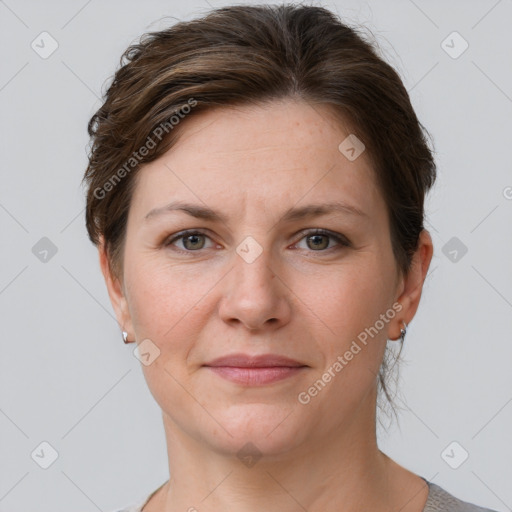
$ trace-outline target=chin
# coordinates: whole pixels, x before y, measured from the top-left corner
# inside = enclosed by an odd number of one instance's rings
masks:
[[[269,456],[282,454],[301,444],[307,437],[307,429],[304,421],[299,419],[293,412],[292,406],[286,407],[281,404],[252,403],[243,405],[232,405],[229,410],[212,414],[228,432],[221,428],[217,429],[209,442],[214,450],[225,455],[243,456],[246,451]]]

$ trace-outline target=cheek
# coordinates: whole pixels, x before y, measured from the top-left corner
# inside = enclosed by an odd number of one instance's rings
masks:
[[[386,313],[390,307],[388,300],[390,295],[385,271],[370,254],[365,263],[348,267],[320,281],[325,290],[324,294],[308,304],[328,328],[325,335],[320,339],[321,349],[325,356],[324,367],[318,375],[329,388],[325,396],[330,395],[329,400],[341,407],[354,407],[373,386],[379,370],[386,344],[388,324],[381,319],[381,315]],[[388,323],[393,318],[389,314]]]
[[[325,382],[325,390],[319,391],[315,407],[328,409],[334,405],[342,417],[360,404],[364,397],[374,386],[386,345],[387,323],[381,323],[381,315],[389,309],[387,284],[371,265],[365,268],[360,267],[356,270],[355,266],[321,281],[327,291],[315,301],[311,299],[308,305],[322,321],[322,325],[327,326],[317,340],[324,355],[323,368],[319,368],[318,372],[308,385],[321,389]]]
[[[149,365],[141,365],[149,389],[158,404],[165,410],[176,407],[186,408],[189,398],[179,383],[187,382],[187,361],[188,355],[201,335],[207,315],[201,313],[202,300],[212,286],[198,276],[182,270],[150,257],[133,258],[126,266],[126,276],[129,307],[134,330],[139,341],[149,339],[157,347],[153,353],[158,354]]]
[[[340,337],[340,342],[353,339],[363,330],[373,325],[390,306],[389,301],[391,286],[387,281],[385,271],[373,262],[369,261],[356,265],[347,266],[313,281],[306,279],[302,287],[304,296],[307,297],[306,303],[328,327],[331,333]]]
[[[197,331],[201,325],[201,319],[198,315],[202,305],[208,298],[208,294],[217,280],[212,273],[200,272],[191,265],[182,265],[178,266],[169,264],[160,256],[156,258],[133,258],[126,266],[126,278],[130,312],[135,331],[140,339],[149,338],[161,347],[165,346],[166,350],[176,344],[183,347],[183,341],[190,340],[190,335]]]

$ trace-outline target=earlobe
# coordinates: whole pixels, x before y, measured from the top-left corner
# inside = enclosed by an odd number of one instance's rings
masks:
[[[433,254],[433,246],[431,237],[428,231],[424,229],[420,234],[418,246],[412,260],[410,269],[407,275],[403,279],[403,290],[400,296],[395,300],[403,306],[400,315],[396,316],[396,325],[393,325],[394,337],[398,338],[400,335],[400,329],[402,327],[402,322],[409,324],[418,309],[424,283]]]
[[[123,286],[119,279],[112,271],[107,251],[105,246],[103,237],[100,237],[100,241],[98,245],[98,249],[99,261],[101,269],[105,282],[111,303],[115,313],[120,329],[128,333],[128,337],[133,338],[132,334],[133,330],[127,302]]]

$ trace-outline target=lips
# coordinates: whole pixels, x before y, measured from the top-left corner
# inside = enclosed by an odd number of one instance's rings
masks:
[[[257,368],[286,367],[290,368],[307,366],[295,360],[281,355],[271,354],[252,356],[246,354],[239,353],[216,358],[203,366],[217,367]]]
[[[258,386],[269,385],[299,374],[308,366],[290,358],[284,356],[273,354],[254,356],[238,353],[218,358],[203,365],[215,374],[224,379],[243,386]]]

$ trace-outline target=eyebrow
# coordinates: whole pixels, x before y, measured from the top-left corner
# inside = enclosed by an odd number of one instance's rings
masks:
[[[327,203],[313,204],[301,207],[291,208],[285,212],[281,219],[282,222],[291,222],[303,219],[309,217],[315,217],[329,214],[334,212],[347,214],[354,216],[369,217],[366,213],[354,206],[340,201]],[[179,201],[174,201],[164,206],[153,209],[146,214],[145,220],[164,214],[175,212],[182,212],[199,219],[213,221],[219,221],[226,224],[228,220],[226,216],[208,207]]]

